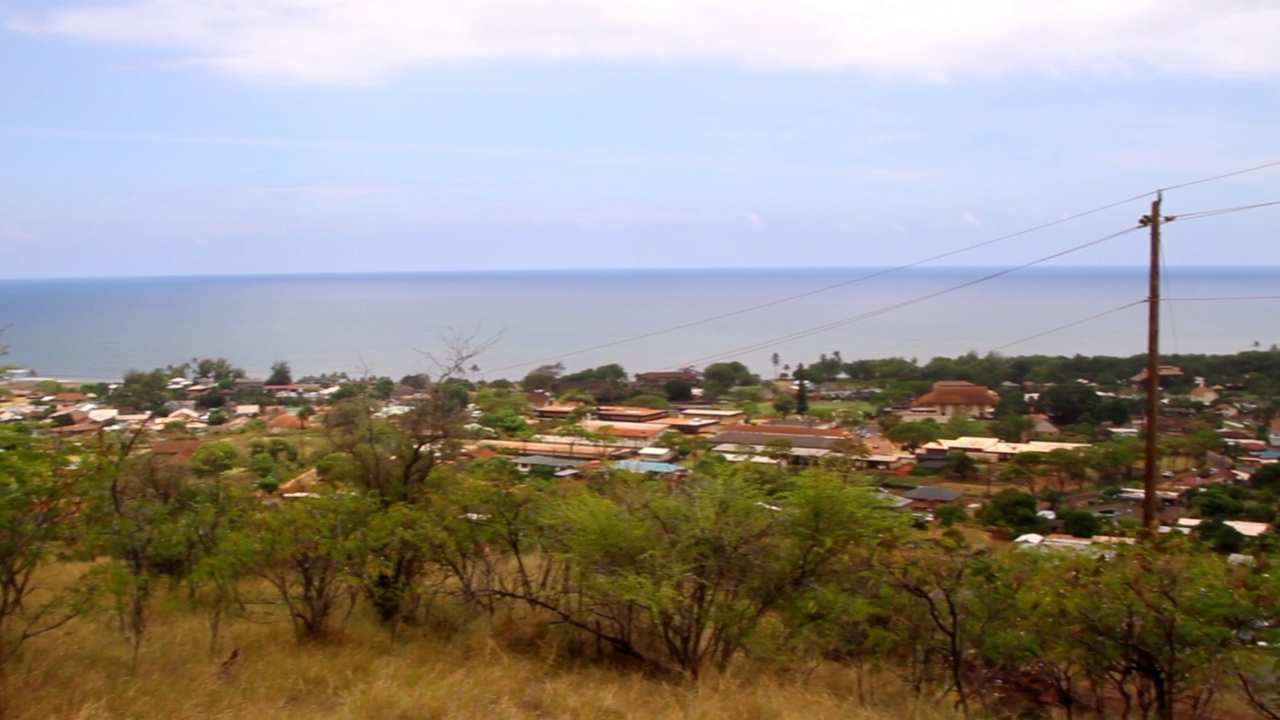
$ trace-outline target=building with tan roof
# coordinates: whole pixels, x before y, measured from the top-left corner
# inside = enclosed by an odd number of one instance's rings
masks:
[[[938,416],[945,418],[957,416],[967,416],[980,417],[992,415],[1000,401],[1000,396],[989,388],[964,381],[936,381],[932,391],[918,398],[912,405],[913,409],[933,408]]]

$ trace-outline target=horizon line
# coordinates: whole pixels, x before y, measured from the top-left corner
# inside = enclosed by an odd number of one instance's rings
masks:
[[[896,265],[840,265],[836,266],[753,266],[639,267],[444,269],[286,272],[244,272],[175,274],[34,276],[0,278],[2,282],[96,280],[198,280],[311,279],[431,276],[536,275],[644,273],[760,273],[861,271],[890,269],[901,267]],[[1022,270],[1040,273],[1062,270],[1119,271],[1147,270],[1147,266],[1140,264],[1058,265],[1029,268]],[[1280,270],[1280,265],[1170,264],[1163,269],[1242,271]],[[902,272],[935,271],[984,270],[1001,269],[1005,265],[943,265],[903,268]]]

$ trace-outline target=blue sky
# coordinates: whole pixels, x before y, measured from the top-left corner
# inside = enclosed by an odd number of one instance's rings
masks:
[[[0,0],[0,277],[647,267],[880,266],[905,263],[1184,181],[1280,160],[1280,4],[1247,0],[1167,3],[1066,0],[1047,10],[1027,1],[767,2],[756,0],[471,0],[164,0],[102,1]],[[1280,265],[1280,207],[1169,226],[1167,258],[1172,265]],[[1129,227],[1147,209],[1142,201],[948,260],[948,264],[1013,265]],[[1176,214],[1280,199],[1280,167],[1167,193],[1165,211]],[[1136,234],[1058,260],[1071,265],[1130,265],[1145,262],[1143,239]]]

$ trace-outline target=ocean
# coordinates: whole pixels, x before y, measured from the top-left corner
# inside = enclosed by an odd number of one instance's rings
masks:
[[[792,367],[838,351],[845,360],[895,356],[921,359],[966,353],[1128,355],[1145,352],[1146,305],[1135,305],[1071,327],[1063,327],[1146,297],[1146,273],[1140,268],[1032,268],[964,287],[992,269],[955,267],[886,272],[872,268],[474,272],[347,275],[0,280],[0,341],[11,349],[5,363],[35,370],[39,375],[88,380],[118,380],[128,369],[149,369],[201,357],[224,357],[262,377],[273,361],[288,360],[296,376],[338,371],[396,377],[434,369],[430,355],[447,355],[450,335],[493,344],[474,360],[477,379],[520,378],[536,365],[560,361],[571,371],[617,362],[633,373],[737,359],[761,374],[772,373],[771,356]],[[1280,342],[1280,325],[1273,320],[1280,300],[1166,303],[1163,352],[1230,353]],[[1280,268],[1172,268],[1163,294],[1176,298],[1257,296],[1277,293]]]

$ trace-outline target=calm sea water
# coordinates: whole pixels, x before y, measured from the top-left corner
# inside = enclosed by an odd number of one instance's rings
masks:
[[[876,270],[832,268],[805,270],[665,270],[109,279],[0,280],[0,322],[12,354],[5,360],[48,376],[114,380],[130,368],[148,369],[197,357],[224,356],[261,377],[273,361],[288,360],[297,375],[334,371],[398,376],[432,369],[425,352],[445,353],[444,336],[454,332],[497,341],[475,361],[483,378],[520,377],[537,364],[562,360],[570,371],[616,361],[633,373],[736,358],[760,373],[769,373],[772,353],[791,366],[838,350],[845,359],[897,356],[921,358],[996,350],[1006,354],[1137,354],[1145,351],[1145,307],[1140,305],[1025,342],[1017,341],[1144,298],[1147,283],[1143,269],[1031,269],[950,292],[944,291],[988,274],[990,269],[958,268],[903,271],[862,280]],[[1234,352],[1280,342],[1279,300],[1175,303],[1165,313],[1165,352]],[[1280,286],[1280,268],[1170,268],[1167,297],[1249,296],[1275,294]],[[670,328],[720,318],[681,329]]]

